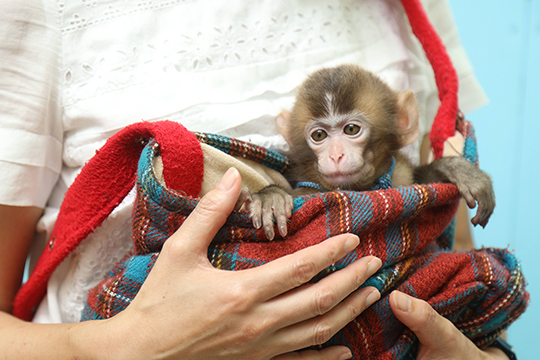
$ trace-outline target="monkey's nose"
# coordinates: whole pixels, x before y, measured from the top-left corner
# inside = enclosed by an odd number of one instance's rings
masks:
[[[343,159],[344,155],[343,153],[334,153],[336,154],[331,154],[330,157],[334,162],[334,163],[339,164],[339,162]]]

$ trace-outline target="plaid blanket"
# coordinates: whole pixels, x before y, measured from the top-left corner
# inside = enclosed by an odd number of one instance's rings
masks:
[[[456,187],[445,183],[358,193],[345,192],[325,193],[296,199],[288,237],[268,242],[262,232],[252,228],[250,219],[241,214],[233,214],[215,238],[208,255],[214,265],[222,269],[239,270],[260,265],[275,258],[319,242],[334,234],[353,232],[360,236],[361,243],[357,250],[321,273],[318,278],[345,266],[361,256],[372,254],[383,259],[384,267],[364,284],[378,287],[383,297],[331,340],[328,344],[344,344],[351,348],[356,359],[395,359],[414,358],[416,341],[414,335],[394,318],[386,296],[394,288],[426,300],[438,311],[455,323],[459,329],[481,347],[490,343],[525,310],[528,298],[519,264],[512,254],[503,249],[485,249],[463,253],[452,252],[453,218],[459,196]],[[86,166],[66,194],[55,228],[47,246],[29,278],[15,298],[13,312],[19,318],[29,320],[46,292],[48,279],[54,270],[110,213],[122,200],[133,186],[136,159],[149,136],[159,139],[159,146],[154,141],[148,144],[140,158],[137,185],[138,196],[133,215],[134,251],[115,267],[108,278],[91,291],[83,315],[83,320],[108,318],[123,310],[132,300],[151,269],[165,240],[184,220],[197,203],[196,195],[201,192],[202,152],[198,141],[217,144],[222,151],[262,163],[268,159],[270,167],[281,161],[279,156],[273,157],[264,149],[255,149],[234,140],[210,136],[197,137],[175,128],[154,123],[139,123],[114,136]],[[441,102],[430,133],[432,147],[436,157],[442,156],[444,141],[455,133],[455,117],[458,113],[457,90],[457,76],[442,42],[431,25],[419,0],[401,0],[413,32],[421,43],[433,68]],[[183,194],[163,187],[152,170],[152,160],[159,151],[162,155],[165,176],[171,189],[183,189]],[[472,136],[467,136],[464,157],[476,162],[476,147]],[[181,141],[181,148],[174,147],[176,141]]]
[[[215,238],[207,254],[214,266],[221,269],[238,270],[254,267],[324,240],[331,236],[345,232],[355,233],[362,239],[357,249],[318,275],[314,281],[346,266],[358,258],[367,255],[375,255],[382,259],[384,266],[363,285],[376,287],[381,291],[382,299],[367,310],[330,340],[327,345],[342,344],[351,348],[356,359],[394,359],[415,358],[416,337],[393,316],[387,296],[392,290],[397,289],[427,301],[440,313],[451,321],[480,347],[485,347],[497,338],[501,332],[525,310],[528,298],[519,263],[511,253],[503,249],[485,249],[461,253],[452,252],[455,213],[459,197],[456,187],[449,184],[431,184],[363,192],[328,192],[296,198],[287,239],[278,238],[271,242],[267,241],[262,229],[254,230],[250,217],[241,213],[233,213]],[[90,292],[82,318],[86,320],[109,318],[126,308],[137,293],[153,266],[163,243],[183,222],[197,204],[198,199],[167,188],[157,179],[152,165],[161,148],[157,142],[151,141],[144,149],[139,162],[137,185],[137,198],[133,214],[133,232],[134,250],[113,269],[109,277]],[[202,142],[218,144],[219,149],[229,154],[246,157],[282,170],[285,161],[278,154],[227,138],[200,134],[196,138]],[[465,156],[476,162],[476,148],[472,128],[466,123],[461,123],[460,128],[466,135]]]

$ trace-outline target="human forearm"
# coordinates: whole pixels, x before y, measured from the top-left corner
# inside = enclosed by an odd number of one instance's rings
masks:
[[[43,210],[36,207],[23,207],[0,205],[0,311],[10,312],[13,299],[21,284],[24,269],[29,247],[32,240],[37,222],[41,215]]]
[[[152,270],[135,298],[124,311],[109,319],[75,324],[39,325],[23,322],[3,313],[0,317],[0,347],[9,349],[0,359],[82,359],[147,360],[153,359],[188,360],[210,359],[231,360],[285,360],[302,358],[308,360],[342,360],[353,356],[345,346],[336,346],[321,350],[299,350],[323,343],[358,316],[381,296],[374,287],[358,288],[381,267],[381,260],[371,256],[358,259],[345,268],[329,275],[316,283],[308,283],[313,277],[351,252],[359,243],[358,237],[344,234],[252,269],[233,271],[214,269],[207,257],[209,244],[234,207],[241,187],[241,180],[237,170],[229,170],[214,190],[206,195],[176,233],[166,241]]]
[[[0,351],[0,360],[23,359],[55,360],[94,359],[109,359],[109,350],[107,344],[108,335],[106,322],[89,322],[73,324],[38,324],[22,321],[4,312],[0,312]]]

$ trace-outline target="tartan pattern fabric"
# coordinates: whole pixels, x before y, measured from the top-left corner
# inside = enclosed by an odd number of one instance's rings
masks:
[[[46,293],[48,280],[53,272],[91,231],[101,224],[111,211],[127,194],[135,181],[135,159],[139,157],[143,144],[152,137],[158,139],[163,149],[161,153],[164,164],[164,177],[171,188],[176,189],[182,188],[186,195],[198,194],[200,189],[203,162],[201,157],[195,153],[202,152],[195,137],[191,139],[191,145],[185,140],[181,149],[184,154],[183,161],[176,161],[177,148],[168,145],[182,137],[183,130],[165,122],[153,123],[142,122],[133,124],[111,137],[82,170],[74,183],[66,193],[54,230],[49,241],[49,245],[41,255],[27,281],[19,290],[13,302],[13,314],[20,319],[31,320],[38,305]],[[455,133],[455,119],[459,114],[457,98],[457,75],[445,47],[429,20],[420,0],[401,0],[412,30],[422,46],[433,69],[441,103],[433,122],[430,133],[431,145],[436,159],[443,155],[444,141]],[[114,167],[115,171],[110,171],[110,167]]]
[[[283,155],[277,152],[239,140],[232,138],[215,134],[208,133],[194,132],[196,138],[201,142],[212,146],[231,156],[241,157],[245,159],[249,159],[280,172],[284,172],[288,165],[288,159]]]
[[[382,298],[329,341],[327,345],[342,344],[352,349],[355,359],[400,359],[415,358],[416,337],[393,316],[387,296],[392,290],[397,289],[427,301],[440,313],[449,319],[481,348],[488,345],[525,310],[528,298],[519,263],[511,253],[503,249],[485,249],[461,253],[452,252],[455,213],[459,197],[456,187],[449,184],[431,184],[364,192],[328,192],[295,198],[293,215],[288,226],[289,236],[284,239],[278,236],[273,242],[267,241],[262,229],[254,230],[250,217],[241,213],[233,213],[215,238],[208,252],[209,259],[216,268],[227,270],[240,270],[255,267],[277,258],[322,241],[333,235],[348,232],[357,234],[361,241],[357,249],[318,275],[314,281],[346,266],[360,257],[367,255],[376,255],[384,262],[381,270],[367,281],[363,286],[376,286],[381,292]],[[134,251],[112,270],[110,276],[90,292],[82,317],[86,320],[109,318],[126,308],[137,293],[153,266],[163,243],[183,222],[197,204],[198,199],[164,187],[156,180],[151,161],[160,152],[160,146],[152,140],[144,149],[139,162],[136,203],[133,214],[133,231]],[[222,151],[262,162],[261,154],[266,150],[244,151],[243,142],[213,135]],[[466,136],[465,157],[477,163],[476,143],[473,129],[468,122],[459,121],[457,128]],[[285,159],[277,157],[270,151],[271,157],[284,164]],[[197,134],[199,140],[205,137]]]

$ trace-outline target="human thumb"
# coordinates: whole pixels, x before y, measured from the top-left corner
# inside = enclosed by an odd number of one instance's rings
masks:
[[[182,248],[182,253],[199,253],[206,257],[208,246],[218,231],[223,225],[235,206],[241,187],[241,177],[238,171],[234,168],[230,168],[223,176],[216,186],[201,199],[192,213],[186,219],[180,228],[171,237],[167,242],[169,246],[178,247]]]
[[[441,350],[448,346],[451,342],[449,336],[454,335],[453,332],[459,332],[451,322],[439,314],[426,302],[412,297],[399,291],[393,291],[390,295],[390,304],[394,314],[404,325],[414,332],[422,346]]]

